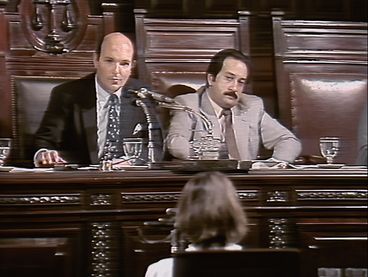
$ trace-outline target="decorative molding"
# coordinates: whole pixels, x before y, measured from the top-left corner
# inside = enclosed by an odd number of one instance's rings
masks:
[[[289,192],[287,191],[282,191],[274,190],[276,191],[271,191],[267,192],[267,195],[266,202],[287,202],[289,198]]]
[[[121,193],[121,198],[123,203],[139,203],[160,202],[175,202],[179,199],[180,195],[181,194],[177,192],[173,192],[159,193],[161,192],[153,193],[146,192],[144,193]]]
[[[179,192],[171,192],[159,193],[161,192],[153,193],[149,192],[141,193],[137,192],[129,193],[123,192],[125,193],[121,193],[121,198],[123,203],[138,203],[161,202],[175,202],[179,200],[180,194]],[[238,193],[240,200],[244,200],[255,201],[259,200],[259,192],[256,190],[239,190]]]
[[[105,194],[99,193],[101,194],[93,194],[90,196],[91,200],[90,205],[93,206],[108,206],[112,205],[112,195],[110,194]]]
[[[237,192],[240,200],[254,201],[258,201],[259,199],[259,191],[257,190],[238,190]]]
[[[113,265],[113,254],[112,250],[113,248],[112,223],[92,223],[91,226],[92,237],[91,246],[91,255],[92,259],[91,264],[91,277],[110,277],[114,276],[112,271]]]
[[[11,194],[13,195],[5,194],[0,194],[0,205],[4,206],[33,205],[56,205],[54,206],[61,205],[81,205],[81,195],[78,193],[74,194],[39,194],[19,195]]]
[[[347,200],[351,201],[351,200],[355,201],[359,200],[360,201],[367,201],[368,199],[368,190],[296,190],[297,198],[298,201],[313,200],[330,200],[328,201],[335,200]]]
[[[288,219],[284,218],[270,218],[269,220],[268,218],[269,236],[269,248],[286,248],[288,245],[288,239],[289,241],[288,232]]]

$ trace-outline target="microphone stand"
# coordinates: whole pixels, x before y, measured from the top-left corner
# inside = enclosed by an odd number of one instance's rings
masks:
[[[154,111],[152,111],[151,103],[147,101],[146,97],[142,97],[142,99],[136,99],[136,105],[141,107],[145,114],[148,125],[148,147],[147,145],[148,151],[148,168],[151,169],[153,168],[153,164],[161,160],[162,158],[162,143],[159,142],[163,140],[162,139],[161,128]]]
[[[213,125],[212,123],[203,113],[196,111],[189,107],[176,102],[172,103],[170,103],[158,101],[158,105],[161,107],[162,107],[174,110],[179,110],[184,111],[190,114],[198,116],[201,120],[203,124],[206,131],[207,131],[208,135],[212,136],[213,134]]]
[[[148,168],[152,169],[155,162],[161,160],[162,156],[162,145],[158,143],[161,137],[160,127],[155,112],[152,108],[146,98],[151,98],[161,107],[173,110],[178,110],[183,111],[195,116],[199,117],[203,124],[204,128],[207,133],[209,138],[213,138],[213,125],[211,121],[202,113],[195,110],[187,106],[181,104],[174,100],[174,99],[155,92],[150,91],[146,88],[142,88],[138,90],[129,90],[134,93],[140,98],[136,100],[136,105],[142,107],[145,114],[148,125]],[[157,147],[161,145],[161,148]]]

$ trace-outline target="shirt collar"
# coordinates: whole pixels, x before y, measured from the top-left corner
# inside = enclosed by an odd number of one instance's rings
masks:
[[[105,107],[107,104],[110,94],[110,93],[103,89],[100,85],[97,79],[97,74],[95,77],[95,83],[97,94],[97,102],[100,108],[101,107]],[[118,96],[118,98],[119,100],[122,92],[122,87],[121,87],[116,91],[113,93]]]

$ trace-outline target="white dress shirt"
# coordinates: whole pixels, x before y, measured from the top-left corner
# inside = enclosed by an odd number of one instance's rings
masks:
[[[104,90],[99,84],[96,76],[95,80],[96,92],[96,101],[97,123],[97,137],[98,155],[99,159],[102,156],[106,139],[106,131],[108,120],[108,102],[110,94],[110,93]],[[115,92],[114,92],[118,97],[120,103],[120,99],[122,88],[121,88]],[[118,114],[120,114],[120,106],[119,104],[118,110]]]

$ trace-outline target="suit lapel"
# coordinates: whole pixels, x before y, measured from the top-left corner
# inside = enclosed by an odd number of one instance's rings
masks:
[[[87,79],[85,83],[85,87],[81,88],[82,93],[81,94],[80,102],[81,112],[81,116],[82,124],[80,132],[84,129],[86,141],[88,147],[89,157],[92,164],[96,164],[99,162],[98,157],[97,134],[97,122],[96,99],[96,92],[94,74],[92,78]]]

